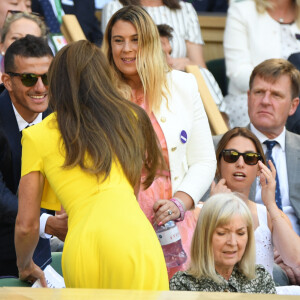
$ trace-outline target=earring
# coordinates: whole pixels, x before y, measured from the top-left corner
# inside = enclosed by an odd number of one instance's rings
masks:
[[[1,51],[1,55],[4,56],[5,54],[5,52],[3,51]]]

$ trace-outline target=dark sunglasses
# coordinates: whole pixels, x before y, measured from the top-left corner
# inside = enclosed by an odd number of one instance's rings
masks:
[[[15,76],[19,76],[21,79],[22,84],[27,87],[31,87],[35,85],[37,82],[39,77],[41,77],[42,81],[45,86],[48,86],[48,80],[47,73],[41,75],[30,73],[26,73],[20,74],[22,73],[9,72],[5,72],[9,75],[13,77]]]
[[[6,14],[6,18],[11,17],[9,16],[17,14],[21,14],[25,13],[24,14],[36,16],[41,18],[42,19],[44,18],[38,13],[34,12],[30,12],[26,11],[26,12],[18,10],[8,10]]]
[[[239,158],[241,156],[243,156],[244,162],[248,165],[256,165],[262,158],[260,154],[255,152],[249,152],[241,153],[235,150],[227,149],[226,149],[222,151],[222,155],[225,162],[231,163],[235,163]]]

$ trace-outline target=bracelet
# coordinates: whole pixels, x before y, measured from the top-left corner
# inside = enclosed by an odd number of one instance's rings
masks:
[[[180,203],[183,208],[184,212],[186,212],[186,207],[184,202],[180,199],[176,197],[174,197],[170,200],[174,199],[178,201]]]
[[[177,222],[182,221],[183,221],[185,213],[185,206],[183,202],[183,201],[178,198],[173,198],[169,200],[174,203],[176,205],[180,212],[180,217],[173,221]]]

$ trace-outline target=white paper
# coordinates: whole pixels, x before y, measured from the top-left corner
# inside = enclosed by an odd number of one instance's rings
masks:
[[[67,287],[65,285],[64,279],[60,274],[55,271],[51,265],[48,265],[44,270],[44,272],[48,288],[63,288]],[[32,288],[38,288],[42,287],[40,280],[37,280],[32,286]]]
[[[276,290],[277,294],[282,295],[300,295],[300,286],[292,285],[290,286],[282,286],[276,287]]]

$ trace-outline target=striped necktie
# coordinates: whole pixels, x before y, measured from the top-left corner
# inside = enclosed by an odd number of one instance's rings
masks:
[[[266,157],[267,161],[270,160],[271,160],[276,170],[276,182],[275,199],[276,203],[279,209],[282,210],[282,203],[281,199],[280,186],[279,182],[278,173],[275,162],[272,155],[272,151],[273,147],[277,144],[277,141],[271,141],[267,140],[263,143],[267,146]]]
[[[51,33],[60,33],[60,25],[55,15],[51,4],[49,1],[50,0],[39,0],[42,7],[42,8],[46,23],[49,28]]]

